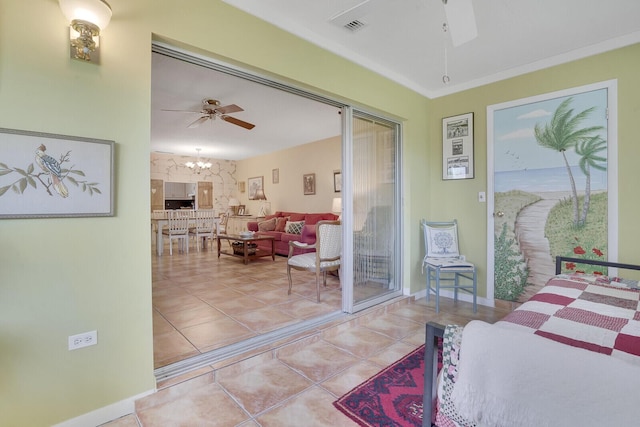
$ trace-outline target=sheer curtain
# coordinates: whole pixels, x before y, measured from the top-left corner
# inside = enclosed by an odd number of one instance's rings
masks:
[[[372,117],[353,116],[353,252],[354,302],[358,303],[397,290],[396,275],[396,214],[397,194],[396,175],[397,125],[377,120]]]

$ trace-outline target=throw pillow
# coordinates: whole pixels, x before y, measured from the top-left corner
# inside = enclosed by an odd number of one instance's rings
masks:
[[[276,224],[277,218],[271,218],[271,219],[259,222],[258,225],[258,231],[274,231],[276,227]]]
[[[279,232],[284,232],[287,221],[289,221],[289,217],[279,217],[276,222],[276,226],[274,231]]]
[[[285,233],[292,234],[301,234],[305,223],[304,221],[288,221],[286,224],[285,229]]]

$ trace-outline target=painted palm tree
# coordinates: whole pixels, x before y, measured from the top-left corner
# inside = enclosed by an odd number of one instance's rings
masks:
[[[607,150],[607,142],[601,136],[597,135],[580,141],[576,146],[576,153],[581,156],[579,161],[579,165],[582,171],[586,175],[585,194],[580,221],[580,225],[585,225],[590,203],[590,190],[591,168],[603,171],[606,170],[606,164],[607,158],[598,153]]]
[[[543,126],[539,123],[536,124],[534,130],[537,143],[542,146],[560,152],[562,155],[569,178],[571,186],[573,211],[573,224],[578,227],[580,221],[578,203],[577,191],[574,178],[566,156],[566,151],[575,147],[577,143],[584,139],[591,137],[593,133],[604,128],[601,126],[594,126],[579,128],[580,124],[594,111],[595,107],[589,108],[575,115],[570,107],[573,98],[569,97],[562,102],[556,110],[550,122]]]

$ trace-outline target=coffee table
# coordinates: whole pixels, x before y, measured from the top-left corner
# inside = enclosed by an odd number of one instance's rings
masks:
[[[257,236],[245,237],[238,235],[219,234],[217,237],[218,259],[222,253],[223,254],[236,257],[243,258],[244,264],[248,264],[249,260],[255,259],[260,257],[271,256],[275,262],[275,238],[272,236]],[[250,248],[248,244],[258,240],[271,240],[271,251],[257,248]],[[241,248],[238,244],[238,249],[242,248],[236,252],[233,247],[230,246],[229,251],[223,251],[221,248],[221,240],[228,240],[232,245],[235,241],[241,243]]]

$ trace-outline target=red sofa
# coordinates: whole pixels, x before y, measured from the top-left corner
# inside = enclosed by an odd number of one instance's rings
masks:
[[[315,226],[318,221],[325,220],[337,220],[338,216],[332,213],[311,213],[285,212],[277,211],[275,214],[267,216],[261,221],[266,221],[275,218],[284,218],[289,217],[290,222],[304,221],[304,225],[300,234],[293,234],[282,231],[259,231],[258,221],[250,222],[247,225],[248,229],[256,233],[256,235],[269,235],[275,237],[275,252],[279,255],[288,256],[289,250],[289,241],[298,241],[303,243],[314,244],[316,240],[316,235]],[[270,250],[270,241],[260,240],[256,242],[260,249]],[[294,254],[313,251],[313,249],[309,250],[304,250],[295,248]]]

